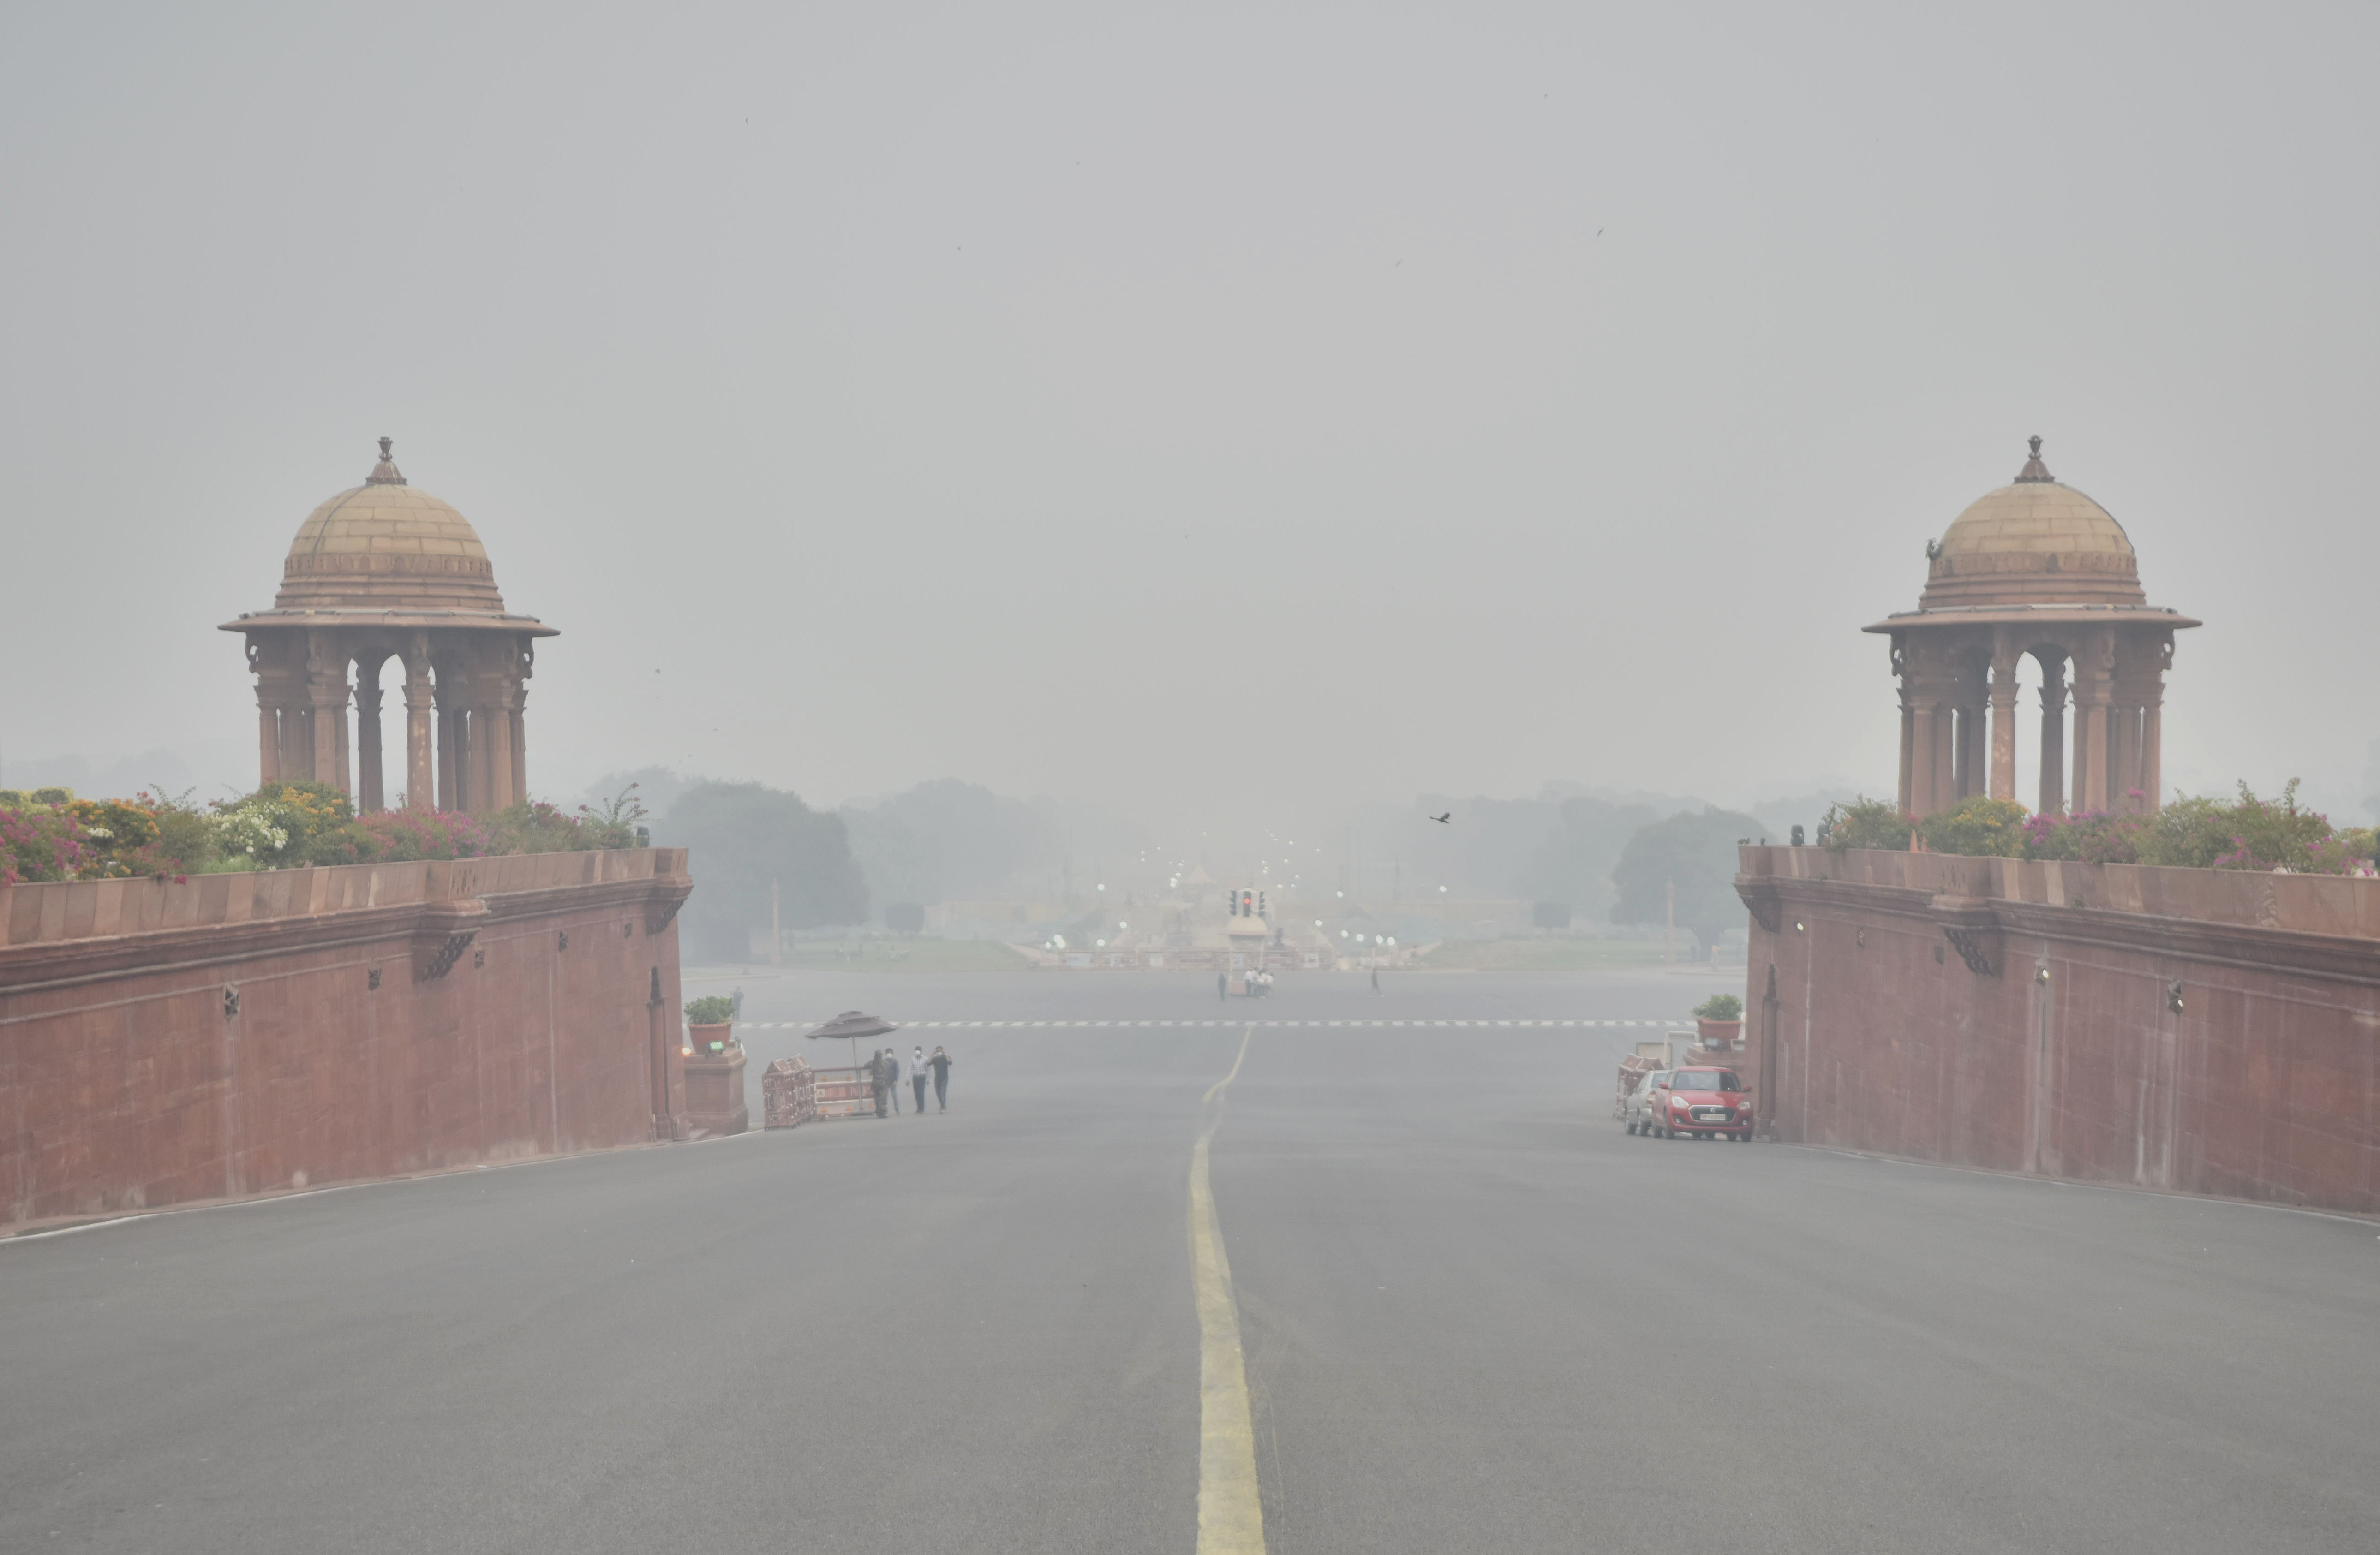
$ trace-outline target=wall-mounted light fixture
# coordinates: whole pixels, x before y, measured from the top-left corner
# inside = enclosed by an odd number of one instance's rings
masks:
[[[2045,958],[2037,959],[2034,971],[2034,982],[2038,984],[2046,985],[2050,981],[2051,974],[2049,963]]]
[[[2181,980],[2176,979],[2169,983],[2167,990],[2167,1007],[2169,1012],[2177,1014],[2182,1013],[2185,1007],[2183,985]]]
[[[1797,920],[1794,925],[1796,933],[1802,933],[1805,932],[1805,924],[1801,921]]]
[[[1864,948],[1866,942],[1865,929],[1862,928],[1855,931],[1855,945],[1859,947]]]

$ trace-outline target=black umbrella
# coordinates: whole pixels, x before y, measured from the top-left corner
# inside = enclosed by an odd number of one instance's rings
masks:
[[[856,1068],[856,1044],[858,1038],[880,1036],[899,1030],[896,1026],[874,1016],[855,1010],[844,1012],[806,1034],[807,1039],[825,1039],[846,1038],[852,1042],[853,1067]]]

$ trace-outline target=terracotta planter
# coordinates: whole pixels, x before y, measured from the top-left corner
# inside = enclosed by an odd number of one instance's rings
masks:
[[[1742,1021],[1739,1019],[1730,1020],[1717,1020],[1696,1017],[1699,1045],[1706,1050],[1731,1051],[1742,1046]]]
[[[720,1057],[734,1047],[733,1025],[731,1021],[708,1024],[689,1024],[687,1043],[696,1057]]]

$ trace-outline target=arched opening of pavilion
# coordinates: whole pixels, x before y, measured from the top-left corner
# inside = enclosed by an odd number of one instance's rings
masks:
[[[260,784],[302,779],[327,782],[354,796],[358,811],[386,809],[381,715],[382,669],[394,661],[400,668],[404,737],[402,796],[406,807],[491,814],[527,800],[524,710],[536,639],[559,634],[534,617],[506,612],[483,545],[470,524],[450,504],[407,483],[392,460],[392,439],[382,438],[381,457],[363,485],[331,496],[306,519],[291,546],[273,606],[220,627],[244,635],[260,709]]]
[[[2161,697],[2177,633],[2202,622],[2146,603],[2130,536],[2104,506],[2050,476],[2037,436],[2015,481],[1975,500],[1928,549],[1929,575],[1918,608],[1863,629],[1888,636],[1902,702],[1898,802],[1902,814],[1920,818],[1976,794],[2016,800],[2020,673],[2027,658],[2036,667],[2039,710],[2037,810],[2087,812],[2155,809],[2161,800]]]

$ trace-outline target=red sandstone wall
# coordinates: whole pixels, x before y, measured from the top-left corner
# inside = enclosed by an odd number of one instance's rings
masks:
[[[2380,881],[1747,847],[1737,886],[1753,911],[1746,1056],[1780,1138],[2007,1170],[2380,1213]]]
[[[690,889],[684,850],[643,850],[196,877],[0,887],[0,1224],[17,1224],[636,1142],[683,1114],[675,909]]]

